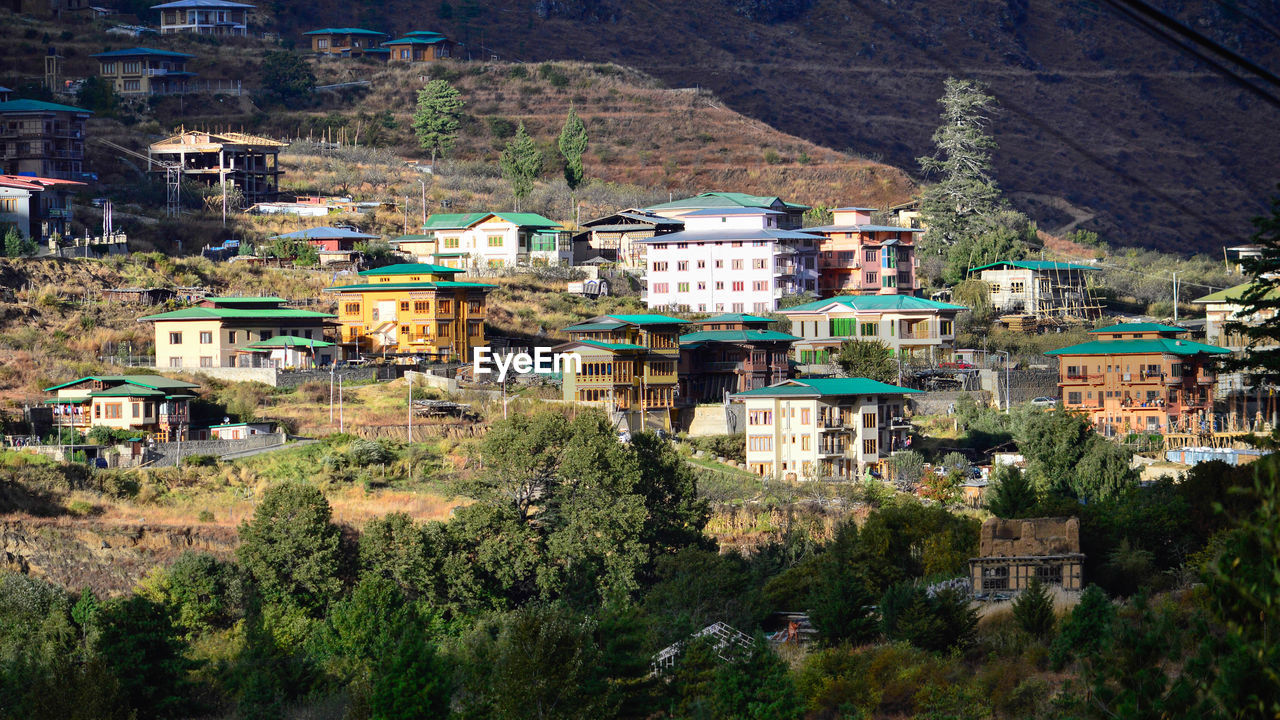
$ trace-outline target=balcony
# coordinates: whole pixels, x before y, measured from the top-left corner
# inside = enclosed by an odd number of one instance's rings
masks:
[[[843,455],[847,447],[847,443],[831,442],[826,442],[818,444],[818,454],[821,456],[826,456]]]
[[[1206,385],[1211,385],[1215,383],[1217,379],[1216,373],[1210,372],[1202,372],[1196,379],[1197,384]]]
[[[924,328],[906,329],[901,329],[899,333],[899,339],[904,340],[924,340],[937,339],[937,335],[925,326]]]
[[[795,264],[787,263],[781,263],[774,266],[773,275],[776,276],[780,276],[795,275],[797,267]]]
[[[1174,376],[1170,374],[1162,374],[1161,379],[1165,385],[1181,385],[1184,379],[1180,376]]]

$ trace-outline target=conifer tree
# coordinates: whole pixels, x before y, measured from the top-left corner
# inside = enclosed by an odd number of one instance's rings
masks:
[[[571,105],[565,120],[558,142],[559,149],[565,160],[564,174],[570,193],[575,192],[581,185],[584,179],[584,171],[582,158],[587,146],[588,138],[586,130],[574,107]]]
[[[917,159],[924,173],[941,175],[938,183],[926,189],[921,198],[922,219],[928,224],[928,239],[934,243],[951,244],[974,235],[976,221],[999,210],[1002,204],[1000,191],[994,179],[990,154],[998,146],[988,130],[990,117],[995,101],[977,81],[948,78],[944,85],[944,94],[939,102],[943,107],[942,117],[944,121],[932,137],[936,147],[935,154]]]
[[[520,208],[520,204],[532,191],[535,180],[542,170],[543,158],[542,154],[521,123],[518,127],[515,137],[507,144],[500,157],[500,165],[503,176],[511,185],[516,204],[517,212]]]
[[[431,151],[431,161],[434,166],[437,154],[446,152],[452,147],[459,127],[464,102],[460,97],[459,92],[444,79],[436,79],[428,83],[426,87],[419,91],[416,109],[411,123],[421,147]]]
[[[1052,599],[1038,578],[1032,578],[1030,584],[1017,596],[1012,605],[1013,616],[1023,630],[1036,638],[1044,639],[1052,632],[1056,619],[1054,615]]]

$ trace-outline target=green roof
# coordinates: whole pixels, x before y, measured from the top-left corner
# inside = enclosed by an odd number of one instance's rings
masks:
[[[440,37],[404,37],[394,40],[382,43],[382,45],[416,44],[425,45],[435,44],[447,40],[442,36]]]
[[[194,307],[160,314],[141,317],[138,321],[168,321],[210,319],[310,319],[333,318],[332,314],[289,308],[264,308],[258,309]]]
[[[865,378],[823,378],[819,379],[789,380],[773,386],[736,393],[733,397],[781,397],[792,396],[815,397],[861,395],[913,393],[921,393],[922,391],[897,386]]]
[[[702,324],[711,323],[725,323],[734,322],[749,323],[772,322],[772,319],[757,316],[739,313],[727,313],[714,316],[697,322]]]
[[[324,288],[326,292],[347,292],[381,290],[413,290],[418,289],[422,290],[456,288],[496,288],[496,285],[472,282],[452,281],[422,281],[424,282],[382,283],[365,283]]]
[[[91,392],[90,397],[147,397],[164,396],[166,392],[154,389],[128,384],[124,384],[113,388]]]
[[[1100,269],[1093,266],[1053,261],[1031,260],[1027,261],[999,261],[970,269],[969,272],[975,272],[986,269],[1009,266],[1023,269],[1038,270],[1069,270],[1096,271]]]
[[[107,375],[103,376],[86,376],[81,378],[44,389],[45,393],[89,381],[98,381],[106,383],[127,383],[138,386],[157,390],[172,389],[186,389],[200,387],[197,384],[156,375]]]
[[[969,309],[964,306],[950,304],[908,295],[841,295],[779,310],[782,315],[801,312],[815,312],[826,308],[833,304],[838,304],[857,311],[880,311],[893,310],[900,311],[923,310],[953,310],[957,311]]]
[[[222,302],[259,303],[271,303],[278,304],[286,302],[284,298],[273,296],[209,296],[204,299],[215,303]]]
[[[1141,332],[1180,333],[1187,332],[1188,328],[1149,322],[1137,322],[1133,323],[1122,323],[1088,331],[1092,333],[1137,333]]]
[[[388,34],[386,33],[358,28],[324,28],[303,33],[303,35],[332,34],[355,35],[371,35],[384,36]]]
[[[577,343],[608,350],[648,350],[645,346],[627,343],[613,343],[590,340],[574,340],[569,343]]]
[[[247,345],[244,347],[259,349],[274,349],[298,347],[314,348],[332,347],[333,343],[321,340],[286,335],[282,335]]]
[[[777,203],[781,203],[784,207],[800,210],[809,209],[806,205],[786,202],[775,196],[756,196],[745,193],[735,192],[705,192],[692,197],[649,206],[644,210],[669,209],[690,209],[736,207],[767,208]]]
[[[610,323],[584,323],[571,326],[564,330],[574,332],[580,332],[604,330],[610,330],[622,327],[625,323],[615,322]]]
[[[1242,301],[1244,295],[1254,283],[1248,282],[1225,289],[1220,290],[1192,301],[1200,304],[1216,303],[1238,303]],[[1280,299],[1280,288],[1273,288],[1266,293],[1266,299]]]
[[[491,216],[497,217],[520,227],[560,227],[560,224],[536,213],[494,212],[481,212],[477,213],[457,213],[435,214],[430,215],[423,226],[424,230],[447,229],[459,229],[469,227]]]
[[[686,321],[669,316],[657,314],[625,314],[621,315],[608,315],[606,317],[630,324],[640,325],[673,324],[684,324]]]
[[[694,332],[680,336],[680,344],[685,344],[707,342],[720,342],[783,341],[791,342],[801,340],[798,337],[777,331],[747,329],[749,330],[726,330]]]
[[[1111,355],[1165,353],[1184,356],[1199,354],[1231,354],[1229,349],[1187,340],[1179,340],[1171,338],[1151,338],[1147,339],[1126,339],[1093,341],[1048,351],[1044,354],[1049,356],[1070,355]]]
[[[401,263],[373,269],[364,270],[359,272],[359,276],[389,276],[423,274],[453,274],[465,272],[461,269],[426,263]]]
[[[36,100],[23,99],[0,102],[0,113],[13,112],[51,111],[93,114],[92,111],[81,108]]]

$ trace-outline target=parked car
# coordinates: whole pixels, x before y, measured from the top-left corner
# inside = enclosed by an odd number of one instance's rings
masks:
[[[1055,398],[1044,396],[1034,398],[1031,402],[1032,406],[1051,408],[1056,407],[1058,400]]]

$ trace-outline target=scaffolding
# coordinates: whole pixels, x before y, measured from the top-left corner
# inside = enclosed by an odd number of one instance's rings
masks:
[[[673,667],[687,642],[704,637],[712,638],[715,654],[724,662],[732,662],[741,658],[742,654],[751,650],[754,645],[754,639],[723,622],[716,622],[693,634],[686,640],[675,643],[659,651],[652,660],[653,673],[658,674]]]
[[[1051,326],[1089,323],[1101,316],[1104,308],[1095,297],[1084,270],[1067,263],[1065,268],[1055,268],[1045,271],[1044,276],[1036,277],[1037,289],[1033,314],[1040,323]]]

